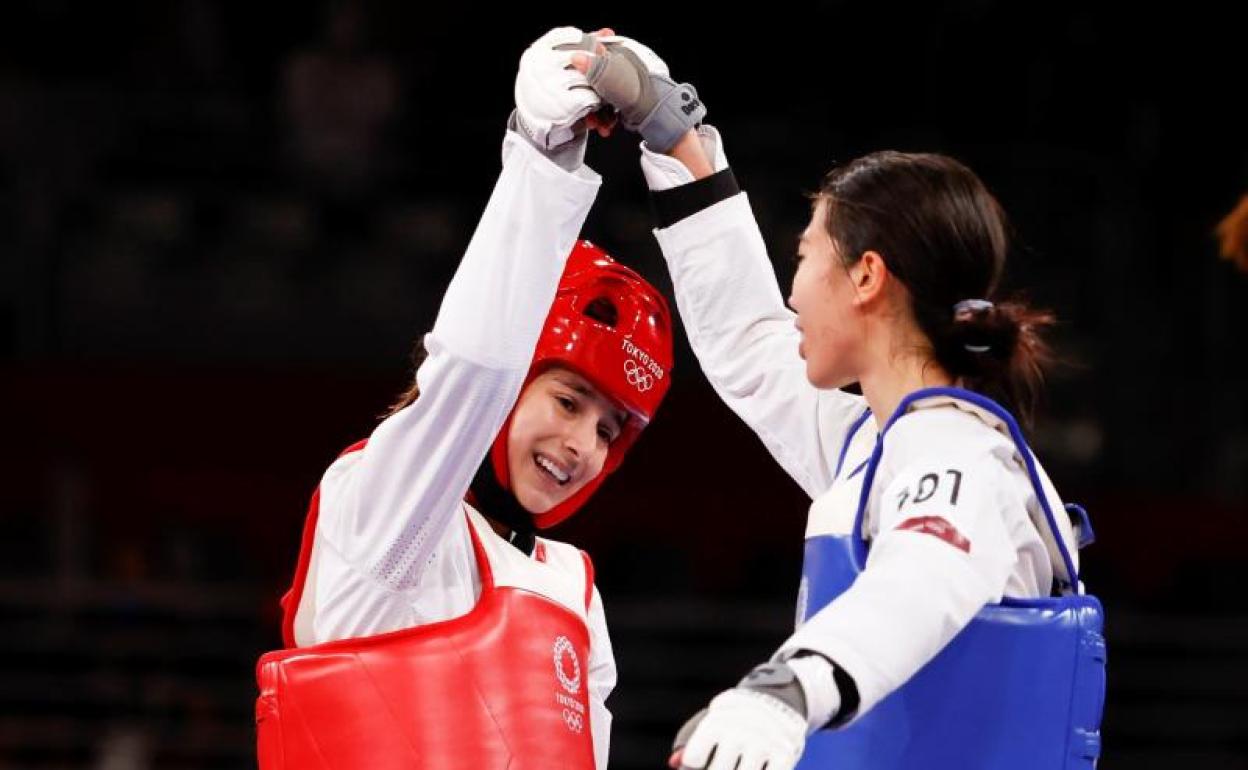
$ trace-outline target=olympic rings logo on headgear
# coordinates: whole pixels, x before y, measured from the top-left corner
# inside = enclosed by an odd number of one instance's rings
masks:
[[[578,658],[572,644],[567,637],[560,635],[555,641],[553,649],[554,666],[556,675],[563,688],[570,694],[575,694],[579,692],[581,685],[581,671]],[[565,654],[570,658],[573,674],[570,676],[565,672],[563,660]]]
[[[638,392],[645,392],[651,389],[654,385],[654,379],[652,375],[646,371],[642,366],[632,359],[626,359],[624,363],[624,369],[627,381],[631,385],[637,388]]]
[[[583,731],[583,716],[566,708],[562,712],[563,718],[568,728],[574,732],[579,733]]]

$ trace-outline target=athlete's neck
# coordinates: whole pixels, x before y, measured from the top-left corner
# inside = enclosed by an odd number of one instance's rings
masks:
[[[526,554],[532,553],[534,545],[532,515],[523,508],[512,493],[502,487],[498,480],[489,455],[482,460],[471,486],[472,503],[489,522],[494,532]]]
[[[487,515],[486,518],[492,529],[501,537],[511,542],[514,532],[511,528],[499,521],[492,518]]]
[[[884,359],[878,367],[864,375],[860,381],[862,391],[878,427],[882,429],[899,405],[904,397],[913,392],[924,388],[954,385],[955,380],[940,365],[925,352],[898,353]]]
[[[506,524],[491,517],[483,512],[483,515],[495,533],[521,552],[528,556],[532,556],[536,546],[536,539],[534,533],[519,531],[511,528]]]

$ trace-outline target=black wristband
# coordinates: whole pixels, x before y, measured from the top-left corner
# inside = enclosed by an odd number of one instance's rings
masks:
[[[666,228],[713,205],[738,194],[740,189],[730,167],[726,168],[705,178],[669,189],[654,192],[651,197],[656,218],[660,228]]]
[[[860,697],[855,683],[848,673],[840,666],[833,663],[833,680],[839,692],[841,702],[837,712],[824,728],[836,728],[846,723],[856,715],[860,704]]]

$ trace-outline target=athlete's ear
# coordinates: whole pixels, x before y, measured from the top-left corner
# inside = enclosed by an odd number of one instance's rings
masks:
[[[849,275],[854,287],[855,297],[853,302],[856,306],[865,307],[873,305],[882,300],[886,291],[894,280],[883,258],[878,252],[867,250],[857,262],[848,269]]]

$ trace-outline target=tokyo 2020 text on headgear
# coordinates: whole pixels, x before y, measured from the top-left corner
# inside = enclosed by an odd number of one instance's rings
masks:
[[[544,370],[557,364],[581,374],[603,394],[628,412],[630,417],[610,446],[602,472],[566,501],[541,514],[532,514],[537,528],[552,527],[575,513],[619,464],[646,424],[652,419],[669,388],[673,357],[671,313],[662,294],[632,269],[615,261],[604,251],[586,240],[579,240],[569,256],[551,308],[538,341],[525,386]],[[509,490],[510,484],[506,445],[512,419],[509,415],[491,449],[490,459],[499,482]]]

